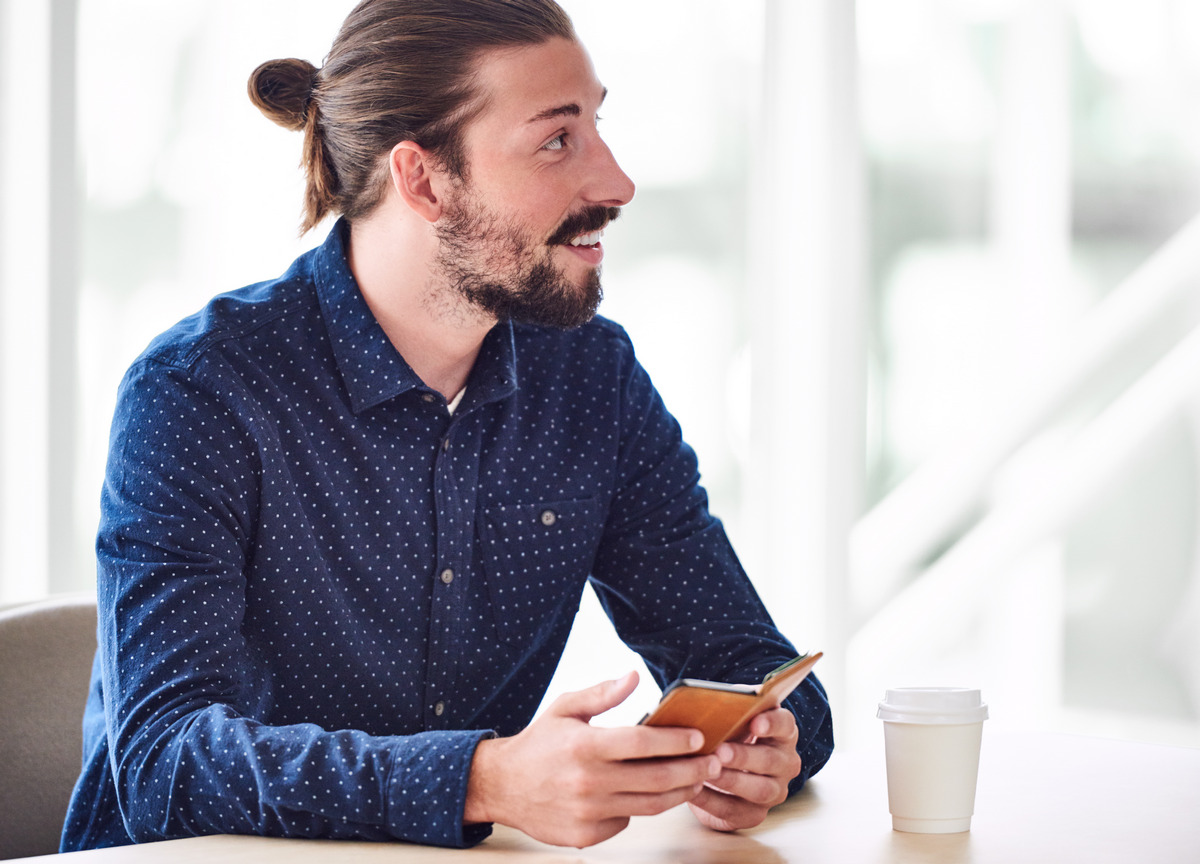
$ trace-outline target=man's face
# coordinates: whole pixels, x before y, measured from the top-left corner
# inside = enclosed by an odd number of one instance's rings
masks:
[[[600,298],[599,270],[604,253],[598,234],[633,196],[634,185],[619,167],[596,129],[596,115],[605,93],[582,46],[573,41],[555,39],[542,44],[491,52],[480,62],[477,80],[487,107],[463,132],[467,178],[451,182],[443,216],[435,225],[440,242],[439,266],[459,292],[476,306],[500,318],[566,328],[578,326],[593,317]]]

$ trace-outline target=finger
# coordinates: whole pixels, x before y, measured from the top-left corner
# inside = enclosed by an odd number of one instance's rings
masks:
[[[704,737],[698,730],[679,727],[632,726],[598,729],[596,737],[596,753],[599,758],[616,761],[683,756],[696,753],[703,745]]]
[[[786,709],[779,708],[763,712],[755,717],[750,724],[749,731],[751,735],[757,738],[771,738],[786,739],[799,735],[794,715]]]
[[[706,789],[702,784],[656,794],[636,793],[627,793],[614,799],[623,812],[631,816],[646,816],[659,814],[686,802],[692,801]]]
[[[615,781],[621,793],[647,793],[654,794],[688,788],[696,789],[708,781],[716,780],[722,773],[720,762],[712,755],[698,757],[632,761],[621,763]]]
[[[787,796],[787,784],[781,778],[769,775],[762,775],[733,770],[724,770],[716,779],[709,781],[706,787],[760,806],[771,807],[783,802]]]
[[[754,744],[725,743],[719,746],[714,754],[720,761],[724,768],[780,778],[788,782],[800,772],[802,764],[799,756],[790,742],[781,742],[771,739],[763,739]]]
[[[717,790],[706,787],[689,802],[689,806],[700,821],[709,828],[722,831],[732,831],[756,826],[764,820],[769,809],[723,793]]]
[[[638,815],[655,815],[691,800],[705,788],[702,779],[694,783],[675,788],[643,792],[637,791],[614,791],[602,792],[598,790],[585,801],[575,815],[582,821],[596,823]]]
[[[632,670],[618,679],[601,683],[580,691],[569,692],[557,698],[547,709],[547,713],[565,717],[572,717],[586,721],[622,703],[636,688],[638,680],[638,673]]]
[[[550,835],[543,838],[537,838],[556,845],[565,845],[577,848],[583,848],[594,845],[608,839],[624,830],[629,822],[629,817],[614,817],[604,819],[567,829],[563,834]]]

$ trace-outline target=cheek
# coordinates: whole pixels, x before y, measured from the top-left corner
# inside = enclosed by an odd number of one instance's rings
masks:
[[[550,168],[524,177],[508,188],[506,202],[526,226],[547,234],[552,233],[570,212],[575,199],[574,189],[560,173]]]
[[[571,212],[575,198],[572,186],[552,169],[488,177],[486,188],[478,188],[488,210],[528,235],[543,241],[553,234]]]
[[[549,235],[554,232],[570,211],[570,196],[543,191],[536,193],[528,193],[520,197],[521,218],[525,225],[540,234]]]

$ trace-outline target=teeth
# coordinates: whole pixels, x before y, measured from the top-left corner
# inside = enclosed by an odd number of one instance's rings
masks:
[[[577,246],[589,246],[598,244],[603,236],[603,231],[597,231],[587,234],[580,235],[570,240],[570,245]]]

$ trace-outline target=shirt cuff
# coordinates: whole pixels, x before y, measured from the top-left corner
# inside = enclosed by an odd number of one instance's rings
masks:
[[[496,733],[489,730],[434,731],[399,740],[404,742],[395,757],[388,789],[389,808],[387,823],[392,835],[417,843],[461,848],[476,845],[488,837],[492,829],[491,824],[463,825],[463,815],[471,766],[476,748],[482,739],[496,737]]]

